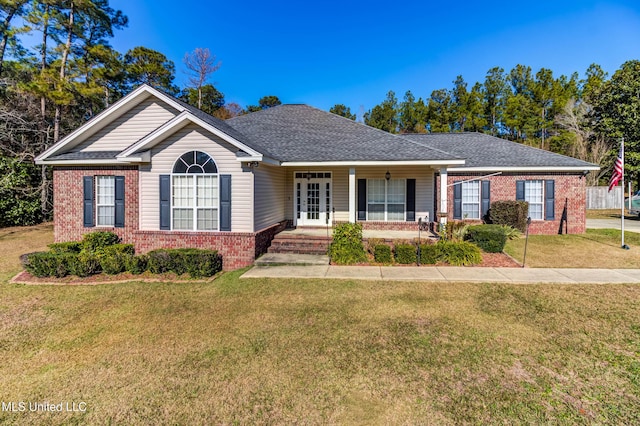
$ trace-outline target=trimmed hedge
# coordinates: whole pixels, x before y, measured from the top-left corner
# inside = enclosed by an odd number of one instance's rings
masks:
[[[469,242],[457,242],[440,241],[436,245],[438,252],[438,261],[442,261],[455,266],[468,266],[478,264],[482,262],[482,256],[479,247]]]
[[[84,251],[95,253],[99,253],[103,251],[106,247],[114,245],[119,243],[120,239],[118,235],[112,232],[104,231],[97,231],[95,232],[88,233],[83,236],[82,245]]]
[[[469,227],[465,236],[465,240],[469,241],[475,244],[484,251],[490,253],[500,253],[503,251],[507,238],[504,226],[502,225],[477,225]]]
[[[127,272],[138,275],[143,273],[147,271],[148,257],[147,255],[139,255],[135,256],[132,256],[125,258],[125,267]]]
[[[374,246],[374,260],[378,263],[389,264],[393,263],[392,251],[390,246],[385,244],[379,244]]]
[[[437,264],[439,256],[438,244],[421,244],[420,247],[420,263],[424,265],[428,265]]]
[[[492,203],[489,211],[490,221],[492,224],[501,225],[507,225],[517,229],[522,232],[526,232],[526,225],[528,214],[528,202],[524,201],[505,200],[503,201],[496,201]]]
[[[415,264],[417,261],[417,254],[416,247],[412,244],[397,244],[394,249],[395,253],[395,258],[397,263],[404,264]]]
[[[148,253],[147,258],[147,266],[149,271],[155,274],[173,272],[179,275],[187,273],[193,278],[206,277],[213,276],[222,269],[222,258],[215,250],[194,249],[186,248],[184,249],[159,249]]]
[[[81,242],[71,241],[72,242],[53,243],[48,245],[50,252],[55,253],[78,253],[82,250],[83,246]]]
[[[358,223],[344,223],[335,226],[333,232],[333,240],[329,248],[329,255],[332,261],[338,264],[346,265],[361,262],[365,262],[367,259],[362,239],[362,225]]]

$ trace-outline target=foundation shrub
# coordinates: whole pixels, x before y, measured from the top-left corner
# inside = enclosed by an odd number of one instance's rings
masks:
[[[437,244],[421,244],[420,247],[420,263],[424,265],[427,264],[431,265],[438,263],[439,250]]]
[[[416,247],[412,244],[395,244],[395,258],[397,263],[404,264],[415,264],[417,261],[417,256]]]
[[[119,243],[120,239],[117,234],[107,231],[96,231],[84,235],[82,242],[82,250],[88,252],[95,253],[99,253],[103,252],[106,247],[114,245]]]
[[[148,257],[147,255],[138,255],[134,256],[130,256],[125,259],[125,268],[127,272],[138,275],[143,273],[147,271]]]
[[[48,246],[51,253],[79,253],[82,249],[82,242],[73,241],[69,242],[53,243]]]
[[[503,251],[507,238],[504,228],[500,225],[494,225],[487,224],[483,225],[470,226],[465,237],[466,240],[475,244],[484,251],[490,253],[500,253]]]
[[[528,214],[528,204],[526,201],[506,200],[496,201],[492,203],[489,211],[490,223],[498,225],[507,225],[517,229],[522,232],[526,232],[526,225]]]
[[[333,233],[333,240],[329,248],[329,255],[332,261],[338,264],[342,264],[347,265],[366,261],[367,259],[362,240],[362,225],[358,223],[344,223],[335,226]]]
[[[469,266],[478,264],[482,262],[482,256],[479,247],[472,243],[463,241],[459,242],[441,241],[435,245],[438,251],[437,256],[438,260],[455,266]]]
[[[377,244],[374,248],[374,260],[378,263],[389,264],[393,263],[392,251],[390,246],[385,244]]]

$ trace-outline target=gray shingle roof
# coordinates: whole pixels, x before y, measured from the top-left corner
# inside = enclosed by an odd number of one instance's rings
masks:
[[[55,156],[49,158],[49,160],[111,160],[115,160],[117,155],[122,151],[84,151],[80,152],[71,152],[65,153]]]
[[[248,138],[248,145],[268,156],[283,162],[375,161],[426,161],[430,160],[445,161],[459,159],[456,155],[434,148],[425,146],[403,138],[306,105],[282,105],[227,120],[228,124]]]
[[[497,169],[501,167],[597,167],[596,165],[570,157],[554,153],[481,133],[465,132],[461,133],[419,134],[408,134],[403,137],[422,144],[427,147],[443,150],[466,159],[465,165],[455,167],[478,167],[489,168],[493,167]]]

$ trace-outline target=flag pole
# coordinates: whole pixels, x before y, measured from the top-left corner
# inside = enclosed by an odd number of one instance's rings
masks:
[[[625,184],[624,177],[624,160],[625,156],[624,151],[624,136],[621,139],[621,147],[620,151],[622,160],[622,167],[621,186],[622,192],[621,190],[622,196],[621,194],[622,199],[621,208],[621,248],[627,250],[630,248],[625,243],[625,234],[624,236],[625,231],[624,224],[625,218],[624,191],[625,187],[624,182]],[[631,194],[628,195],[631,197]]]

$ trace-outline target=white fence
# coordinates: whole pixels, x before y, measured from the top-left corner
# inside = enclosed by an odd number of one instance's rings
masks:
[[[609,193],[607,186],[590,186],[586,188],[586,209],[620,209],[622,201],[622,186],[615,186]]]

